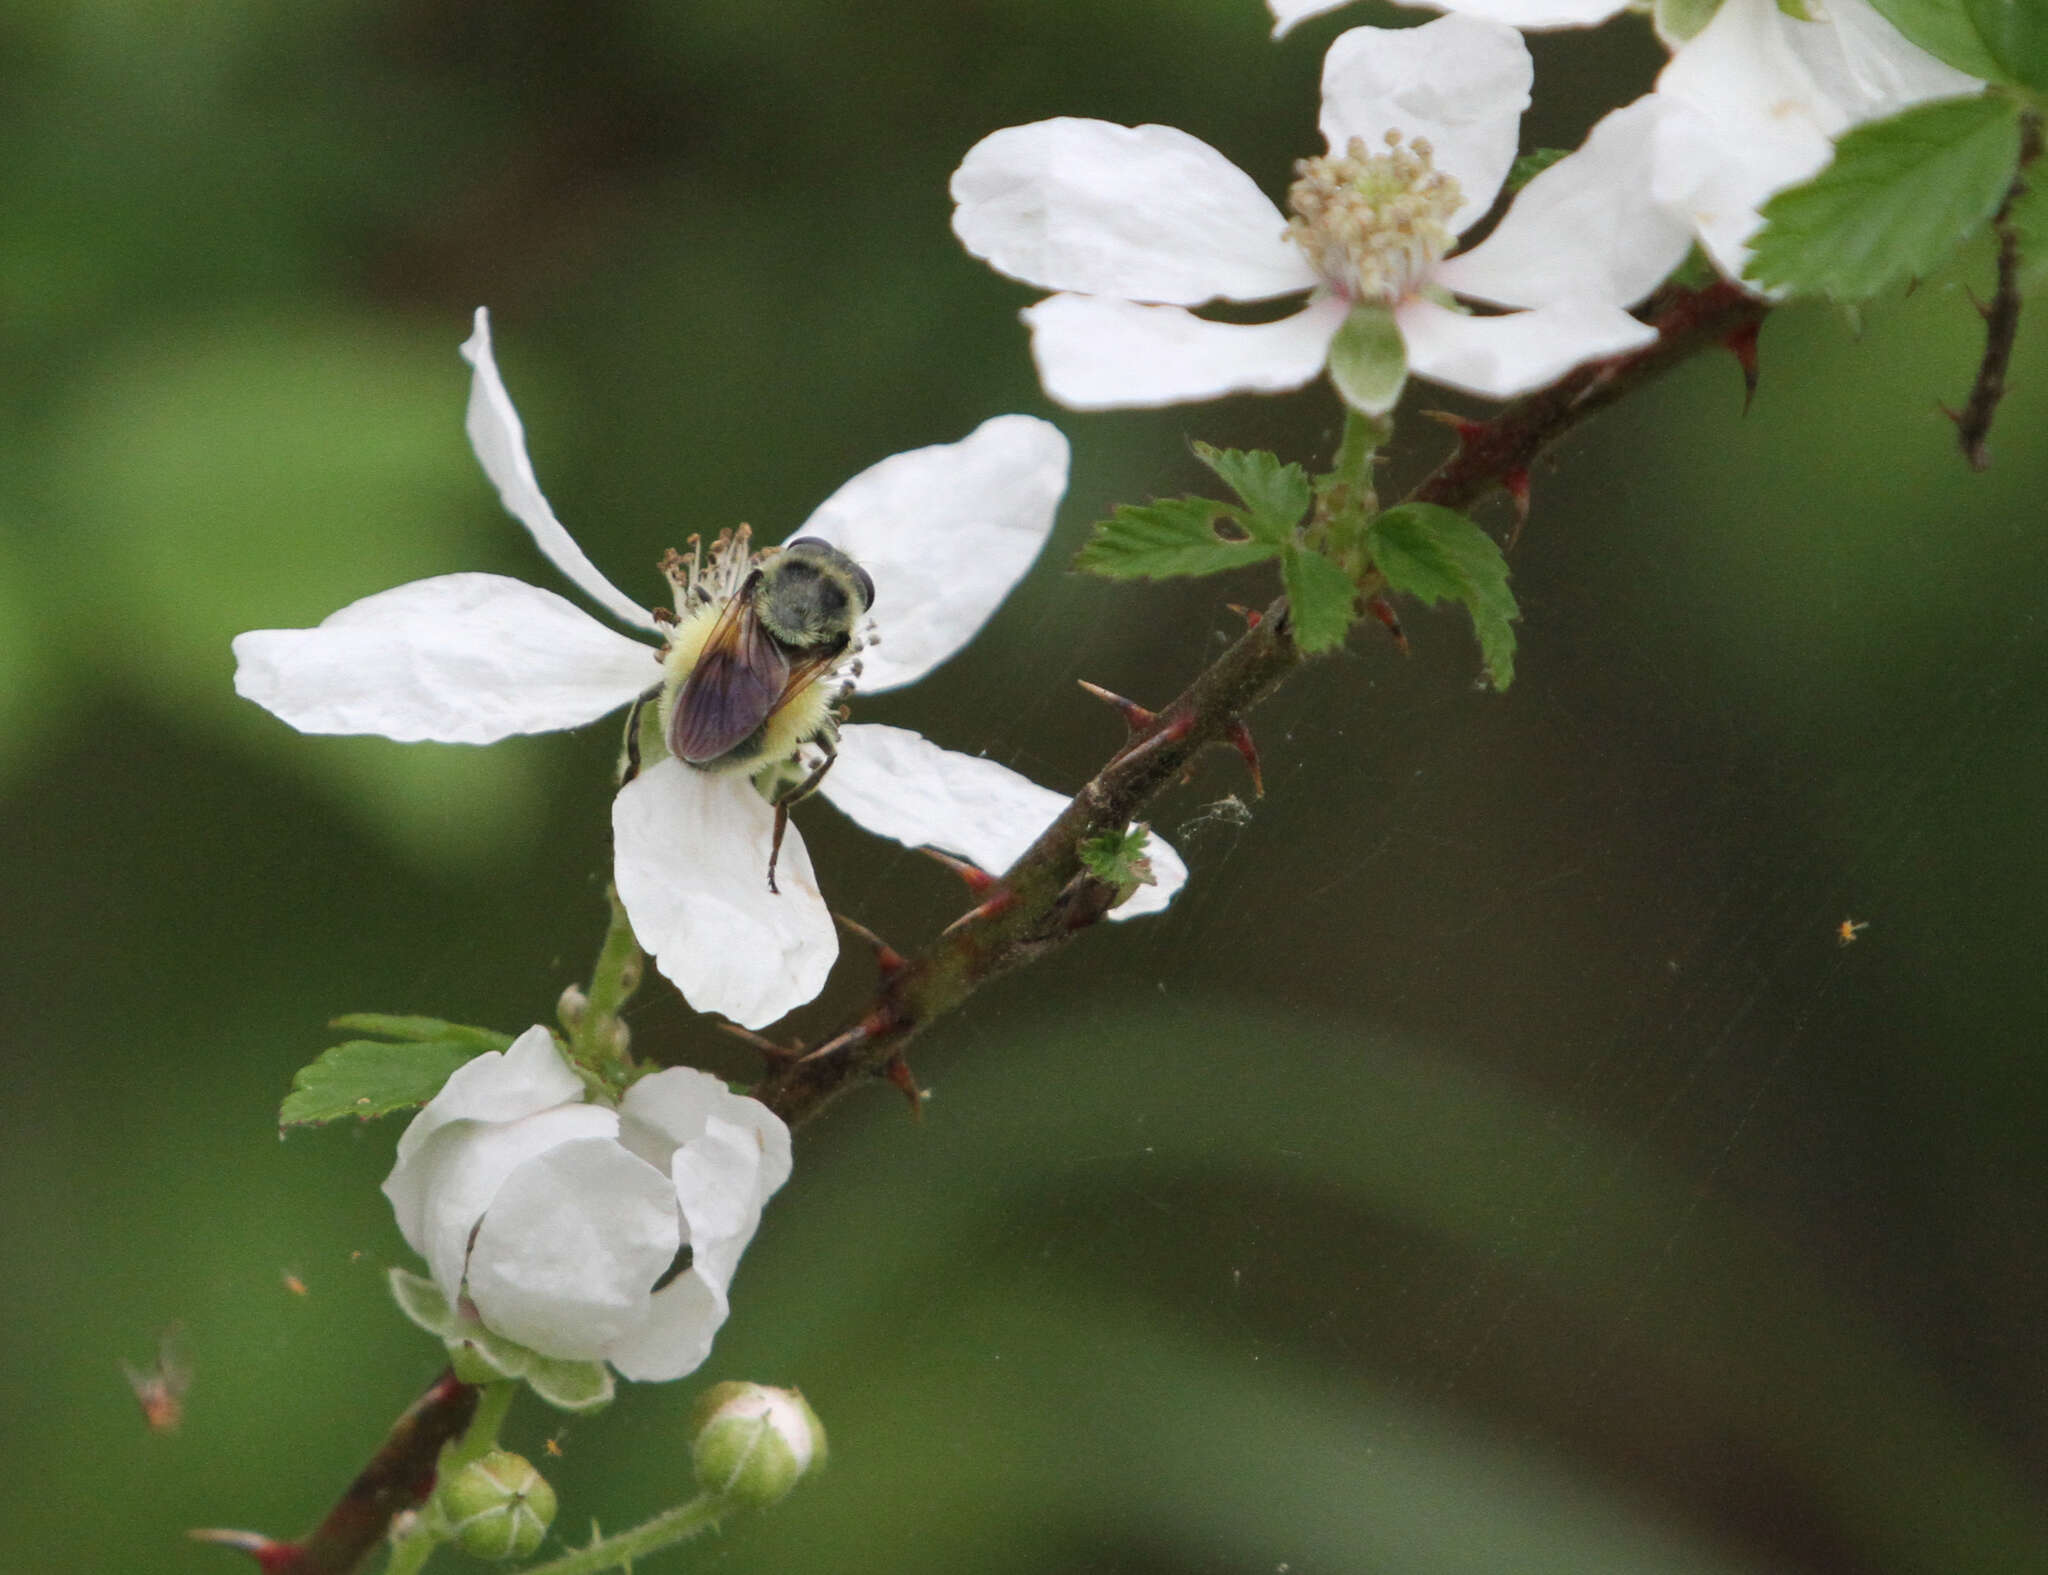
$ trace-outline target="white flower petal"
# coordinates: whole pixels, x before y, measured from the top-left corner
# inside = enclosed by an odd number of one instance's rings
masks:
[[[507,511],[524,524],[548,559],[583,592],[623,622],[649,631],[657,628],[649,613],[616,587],[595,567],[558,520],[539,488],[527,452],[522,425],[494,363],[487,309],[477,308],[472,335],[460,352],[475,370],[465,424],[475,452]]]
[[[560,596],[505,577],[471,572],[412,582],[346,605],[313,629],[252,631],[235,637],[236,691],[306,734],[377,734],[397,740],[484,744],[512,735],[579,727],[628,703],[662,678],[653,649],[610,630]]]
[[[1213,299],[1258,300],[1309,288],[1315,277],[1299,250],[1285,240],[1285,219],[1249,177],[1209,145],[1178,129],[1153,124],[1132,128],[1098,120],[1060,118],[998,130],[972,147],[951,179],[955,231],[968,251],[1009,276],[1051,289],[1191,306]]]
[[[499,1188],[478,1226],[468,1262],[467,1289],[487,1327],[547,1356],[584,1361],[603,1357],[613,1342],[641,1328],[650,1316],[652,1285],[672,1264],[682,1240],[674,1193],[667,1178],[607,1137],[564,1143],[516,1168]]]
[[[1362,27],[1340,34],[1325,57],[1320,127],[1332,151],[1342,151],[1352,137],[1363,138],[1371,152],[1384,151],[1383,135],[1390,129],[1430,142],[1436,167],[1456,177],[1466,200],[1449,221],[1459,234],[1488,212],[1517,154],[1520,115],[1529,105],[1533,68],[1527,47],[1518,31],[1502,24],[1452,14],[1418,27],[1395,30]]]
[[[910,846],[929,845],[965,858],[993,874],[1005,872],[1068,805],[1068,797],[1038,785],[994,761],[944,750],[913,731],[877,724],[854,724],[843,727],[838,761],[818,790],[864,829]],[[1185,879],[1187,870],[1176,855],[1155,837],[1154,846],[1169,856],[1154,865],[1161,888],[1144,888],[1110,916],[1128,917],[1162,908]]]
[[[1528,311],[1488,317],[1468,316],[1417,298],[1395,309],[1414,374],[1483,397],[1504,399],[1545,386],[1584,362],[1640,348],[1656,339],[1656,331],[1611,304],[1586,301],[1555,303]]]
[[[640,1328],[616,1341],[607,1356],[620,1375],[635,1381],[669,1381],[694,1371],[708,1356],[716,1333],[730,1313],[726,1297],[705,1282],[693,1269],[676,1277],[653,1296],[649,1313]]]
[[[1495,21],[1527,31],[1597,26],[1629,8],[1630,0],[1395,0],[1402,5],[1416,5],[1475,19]]]
[[[741,773],[704,773],[669,758],[649,767],[617,794],[613,811],[616,887],[638,940],[696,1009],[721,1013],[747,1027],[762,1027],[818,995],[837,954],[837,932],[818,888],[806,847],[794,821],[789,825],[777,867],[778,894],[768,891],[767,872],[773,812]]]
[[[1605,116],[1591,131],[1584,146],[1537,175],[1515,198],[1499,224],[1480,245],[1437,266],[1432,280],[1461,294],[1503,306],[1527,307],[1581,296],[1625,307],[1638,302],[1677,266],[1691,245],[1691,226],[1655,200],[1651,187],[1655,128],[1671,106],[1653,93]]]
[[[639,1079],[627,1091],[621,1105],[621,1143],[666,1172],[675,1149],[700,1137],[714,1117],[750,1132],[760,1159],[762,1197],[770,1195],[786,1181],[791,1171],[791,1146],[789,1128],[759,1100],[732,1092],[720,1078],[695,1069],[675,1067]]]
[[[401,1172],[396,1168],[384,1187],[397,1212],[400,1199],[416,1187],[420,1200],[416,1232],[401,1228],[409,1244],[425,1258],[435,1282],[451,1300],[460,1294],[472,1231],[507,1177],[520,1166],[562,1143],[593,1138],[612,1139],[618,1127],[615,1111],[586,1104],[567,1104],[506,1122],[464,1120],[448,1124],[429,1138]]]
[[[1345,304],[1331,296],[1315,296],[1301,312],[1268,324],[1244,325],[1209,322],[1173,306],[1145,306],[1106,297],[1055,295],[1020,314],[1032,329],[1034,354],[1046,394],[1067,407],[1082,410],[1160,406],[1202,400],[1234,392],[1274,392],[1300,387],[1321,371],[1332,338],[1345,318]]]
[[[874,693],[910,683],[934,669],[968,643],[1034,562],[1050,533],[1067,483],[1069,447],[1059,429],[1037,418],[1013,415],[990,418],[963,440],[895,454],[851,478],[814,512],[798,534],[823,538],[855,559],[875,580],[878,640],[862,654],[861,690]]]
[[[1819,88],[1856,124],[1889,116],[1932,99],[1974,94],[1985,85],[1912,44],[1864,0],[1829,0],[1815,11],[1825,14],[1825,22],[1801,22],[1772,8],[1775,23],[1814,78]]]
[[[1161,837],[1153,833],[1147,840],[1146,851],[1154,878],[1151,884],[1140,885],[1126,901],[1110,912],[1109,918],[1120,921],[1165,911],[1189,877],[1188,867],[1175,848]]]
[[[440,1128],[456,1120],[511,1121],[582,1097],[583,1083],[561,1055],[548,1028],[536,1025],[517,1037],[506,1050],[484,1052],[459,1067],[407,1126],[395,1149],[400,1168]]]
[[[720,1293],[727,1292],[739,1259],[759,1224],[766,1195],[761,1187],[763,1156],[753,1131],[714,1115],[701,1136],[675,1150],[670,1167],[676,1197],[687,1226],[687,1238],[693,1247],[693,1270]]]

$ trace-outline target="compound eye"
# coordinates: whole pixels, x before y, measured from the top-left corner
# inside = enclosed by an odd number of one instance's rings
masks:
[[[853,564],[854,571],[858,578],[863,594],[866,610],[872,610],[876,597],[876,589],[872,578],[866,569],[858,564]]]

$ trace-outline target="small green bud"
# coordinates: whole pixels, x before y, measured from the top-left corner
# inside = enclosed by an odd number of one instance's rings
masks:
[[[809,1471],[825,1463],[826,1435],[816,1414],[799,1392],[752,1383],[724,1382],[705,1392],[696,1402],[693,1454],[697,1484],[706,1492],[753,1508],[764,1508],[781,1499]]]
[[[499,1560],[531,1556],[541,1544],[557,1511],[557,1497],[552,1487],[523,1456],[496,1449],[459,1469],[439,1490],[440,1507],[454,1539],[463,1550],[479,1558]]]

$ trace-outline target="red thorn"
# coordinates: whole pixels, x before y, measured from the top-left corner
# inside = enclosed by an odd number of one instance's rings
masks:
[[[955,857],[927,844],[915,849],[955,873],[972,892],[978,894],[987,891],[996,884],[996,877],[972,863]]]
[[[190,1530],[187,1535],[192,1540],[234,1548],[250,1555],[265,1575],[287,1575],[302,1563],[305,1551],[299,1544],[279,1542],[256,1533],[216,1528]]]
[[[1245,762],[1251,774],[1255,795],[1262,798],[1264,793],[1261,767],[1257,747],[1247,726],[1241,719],[1234,719],[1229,725],[1226,735]]]
[[[1145,731],[1157,721],[1157,713],[1107,689],[1081,679],[1078,684],[1084,691],[1110,705],[1119,712],[1129,729],[1134,733]]]
[[[747,1043],[758,1051],[774,1066],[784,1066],[795,1060],[798,1054],[797,1049],[781,1045],[760,1034],[735,1023],[714,1019],[714,1026],[724,1032]]]
[[[1530,473],[1526,467],[1518,466],[1505,471],[1501,477],[1501,483],[1513,503],[1516,513],[1516,522],[1507,542],[1508,551],[1514,548],[1529,518],[1531,487]]]
[[[1744,415],[1748,413],[1757,388],[1759,375],[1758,340],[1760,321],[1751,321],[1730,331],[1722,340],[1723,345],[1733,354],[1742,371],[1745,386]]]
[[[841,926],[867,943],[873,952],[878,969],[885,981],[900,973],[907,965],[906,959],[869,929],[845,916],[834,912],[833,917]]]
[[[1236,603],[1225,603],[1228,609],[1240,615],[1245,621],[1248,629],[1257,629],[1263,621],[1264,614],[1260,611],[1248,608]]]
[[[1160,740],[1167,742],[1177,742],[1187,737],[1193,730],[1195,719],[1193,711],[1183,711],[1175,716],[1157,735]]]
[[[863,1042],[868,1036],[867,1024],[865,1020],[799,1058],[800,1063],[812,1062]]]
[[[1006,888],[999,889],[990,898],[961,916],[946,927],[941,936],[948,935],[972,923],[997,916],[1014,905],[1017,900],[1016,893]]]
[[[1487,430],[1485,423],[1473,421],[1450,412],[1441,410],[1424,410],[1421,415],[1450,428],[1457,436],[1461,443],[1467,443]]]
[[[1960,426],[1963,420],[1963,415],[1947,404],[1943,402],[1937,404],[1937,409],[1953,423]]]
[[[917,1083],[904,1057],[899,1053],[890,1058],[882,1070],[882,1076],[906,1096],[910,1103],[913,1117],[921,1120],[925,1096],[924,1092]]]
[[[1366,602],[1366,610],[1389,631],[1399,651],[1405,656],[1410,654],[1410,645],[1395,610],[1383,595],[1375,595]]]

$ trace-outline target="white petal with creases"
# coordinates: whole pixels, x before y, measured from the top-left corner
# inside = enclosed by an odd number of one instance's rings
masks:
[[[1546,386],[1580,364],[1642,347],[1656,339],[1656,331],[1615,306],[1597,302],[1566,302],[1499,316],[1468,316],[1425,301],[1412,300],[1395,309],[1414,374],[1487,398],[1508,398]]]
[[[638,941],[696,1009],[720,1013],[748,1027],[762,1027],[817,996],[837,955],[837,931],[817,885],[812,863],[794,821],[789,825],[777,867],[778,894],[768,890],[767,873],[773,812],[742,774],[701,772],[670,758],[651,766],[621,790],[614,801],[615,876],[618,892]]]
[[[673,1380],[695,1370],[708,1356],[716,1333],[730,1312],[725,1296],[705,1282],[692,1267],[655,1293],[642,1326],[614,1342],[608,1358],[615,1369],[629,1380],[648,1382]]]
[[[1432,278],[1458,293],[1498,305],[1524,307],[1583,297],[1627,308],[1643,298],[1682,261],[1693,239],[1690,224],[1654,199],[1652,180],[1655,128],[1670,106],[1652,93],[1602,118],[1581,148],[1537,175],[1516,197],[1496,227],[1480,245],[1439,265]]]
[[[1244,325],[1209,322],[1174,306],[1146,306],[1100,297],[1058,294],[1021,313],[1031,330],[1034,354],[1046,394],[1070,408],[1085,410],[1160,406],[1202,400],[1233,392],[1274,392],[1300,387],[1321,372],[1331,340],[1345,317],[1344,303],[1326,295],[1313,298],[1301,312],[1268,324]]]
[[[1215,299],[1258,300],[1309,288],[1315,280],[1302,253],[1285,240],[1285,218],[1249,177],[1215,149],[1189,134],[1160,124],[1128,127],[1100,120],[1059,118],[998,130],[972,147],[951,179],[955,231],[967,250],[1007,275],[1051,289],[1191,306]]]
[[[493,1330],[552,1358],[587,1360],[602,1357],[614,1341],[641,1328],[649,1315],[651,1287],[673,1262],[681,1242],[679,1213],[669,1179],[607,1138],[564,1143],[516,1168],[505,1180],[482,1217],[468,1258],[467,1287],[482,1319]]]
[[[527,451],[522,424],[494,363],[487,309],[476,309],[472,336],[461,346],[461,355],[475,368],[465,424],[475,452],[507,511],[527,528],[546,557],[585,594],[629,625],[652,631],[656,626],[649,613],[616,587],[592,563],[561,524],[539,487]]]
[[[1005,872],[1067,806],[1069,799],[993,761],[945,750],[913,731],[879,724],[856,724],[843,727],[839,760],[819,791],[864,829],[910,846],[928,845],[958,855],[995,875]],[[1167,848],[1168,859],[1154,865],[1161,889],[1145,888],[1111,916],[1126,917],[1162,908],[1185,879],[1185,865]]]
[[[992,417],[961,441],[899,453],[852,477],[815,511],[799,533],[827,540],[860,563],[874,579],[877,640],[862,656],[861,690],[875,693],[919,679],[965,646],[1035,561],[1052,529],[1067,482],[1069,450],[1066,438],[1047,421],[1020,415]]]
[[[1459,234],[1487,213],[1516,156],[1520,116],[1529,104],[1533,70],[1528,48],[1515,28],[1453,14],[1418,27],[1393,30],[1364,27],[1349,30],[1335,40],[1325,59],[1320,127],[1332,150],[1342,150],[1353,136],[1364,139],[1368,152],[1384,152],[1383,135],[1390,129],[1430,142],[1436,167],[1456,177],[1466,200],[1449,221]]]
[[[313,629],[252,631],[235,637],[235,690],[306,734],[375,734],[397,740],[484,744],[512,735],[579,727],[629,703],[662,677],[653,649],[609,629],[560,596],[503,576],[457,574],[412,582],[344,606]]]

